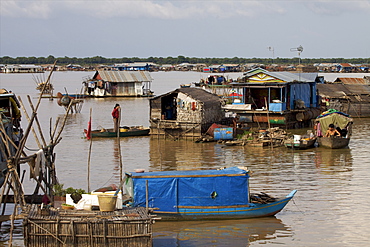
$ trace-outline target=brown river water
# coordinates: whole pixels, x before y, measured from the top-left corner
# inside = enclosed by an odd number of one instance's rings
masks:
[[[251,171],[251,192],[265,192],[277,197],[286,196],[292,189],[298,189],[297,194],[284,210],[273,217],[240,220],[163,222],[157,221],[153,226],[153,246],[255,246],[259,245],[272,246],[368,246],[370,238],[369,230],[370,226],[370,119],[355,119],[352,137],[349,148],[337,150],[318,148],[306,150],[289,150],[284,147],[272,148],[234,146],[230,147],[214,143],[195,143],[191,141],[176,141],[145,137],[122,138],[120,142],[123,167],[125,171],[142,168],[148,171],[163,170],[177,170],[239,166],[247,166]],[[87,170],[89,143],[83,136],[83,129],[87,127],[90,109],[92,109],[92,128],[104,127],[108,128],[114,126],[110,114],[116,102],[122,106],[122,125],[149,125],[149,102],[147,98],[117,98],[113,99],[85,99],[81,113],[69,115],[60,143],[55,149],[57,156],[56,164],[58,179],[67,187],[71,187],[87,189]],[[116,139],[95,139],[92,144],[90,188],[94,189],[119,182],[119,151]],[[26,96],[30,95],[35,105],[39,93],[35,88],[34,76],[40,79],[47,77],[48,73],[32,75],[28,74],[0,74],[0,88],[11,90],[18,95],[29,109]],[[207,74],[188,72],[154,72],[152,90],[158,95],[176,89],[179,85],[197,81]],[[80,92],[82,77],[92,76],[94,72],[55,72],[51,78],[56,91],[73,93]],[[53,127],[57,117],[63,117],[65,109],[57,105],[56,100],[42,99],[38,115],[45,137],[49,134],[50,121]],[[23,246],[21,222],[18,222],[13,242],[15,246]],[[9,224],[3,224],[0,233],[0,246],[7,244]],[[27,170],[24,185],[26,193],[32,193],[35,184],[30,181],[26,164],[22,170]],[[38,148],[31,135],[26,147],[31,150]],[[230,74],[229,78],[236,78],[241,74]],[[22,122],[24,129],[27,123],[23,116]],[[303,130],[288,130],[288,132],[297,133]]]

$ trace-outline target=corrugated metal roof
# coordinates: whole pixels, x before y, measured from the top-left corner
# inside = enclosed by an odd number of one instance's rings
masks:
[[[315,82],[317,77],[318,77],[318,73],[293,73],[285,71],[281,72],[272,72],[265,70],[261,68],[257,68],[243,74],[247,77],[247,78],[259,73],[263,73],[276,78],[282,80],[286,82],[291,82],[295,81],[302,82]]]
[[[274,77],[278,78],[287,82],[291,82],[295,81],[302,82],[315,82],[316,79],[318,75],[318,73],[292,73],[284,71],[285,72],[268,72],[269,75]]]
[[[191,88],[180,88],[162,95],[157,96],[151,99],[151,100],[155,100],[161,97],[162,97],[175,93],[179,93],[179,92],[183,93],[196,100],[203,103],[205,106],[212,105],[216,103],[217,103],[221,105],[221,100],[219,96],[215,94],[209,92],[201,88],[195,88],[189,87]]]
[[[340,84],[317,84],[317,88],[320,96],[334,98],[342,98],[346,96],[347,95],[351,94],[351,93],[344,85]]]
[[[102,79],[102,80],[110,82],[117,82],[115,83],[122,82],[148,82],[153,80],[153,79],[148,71],[107,71],[103,70],[101,71],[97,71]],[[95,78],[97,74],[95,74],[94,78]]]
[[[191,88],[180,88],[174,91],[185,93],[183,94],[185,94],[197,100],[205,103],[209,102],[212,103],[217,102],[221,102],[221,100],[219,96],[215,94],[209,92],[203,89],[199,88],[193,88],[189,87]]]
[[[370,102],[370,86],[368,85],[354,85],[332,84],[317,84],[317,88],[320,96],[324,97],[341,99],[348,99],[352,102]]]
[[[345,84],[366,84],[366,83],[365,79],[361,78],[338,78],[333,82],[339,82]]]
[[[354,94],[365,95],[370,95],[370,85],[345,85],[346,88]]]

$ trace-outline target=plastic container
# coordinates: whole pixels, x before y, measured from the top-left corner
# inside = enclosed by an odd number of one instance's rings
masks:
[[[107,195],[98,195],[98,198],[100,211],[110,212],[115,210],[116,208],[117,196]]]
[[[293,135],[294,139],[293,137],[294,141],[294,143],[299,143],[301,138],[301,135]]]
[[[218,128],[214,129],[214,140],[232,140],[233,138],[233,128]]]

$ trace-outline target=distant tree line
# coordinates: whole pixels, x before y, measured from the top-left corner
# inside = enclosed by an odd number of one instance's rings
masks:
[[[292,58],[248,58],[235,57],[231,58],[201,58],[180,56],[174,57],[155,57],[141,58],[135,57],[127,58],[129,57],[117,58],[106,58],[99,56],[82,58],[72,57],[55,57],[51,55],[47,57],[18,57],[14,58],[8,56],[0,57],[0,64],[34,64],[38,65],[45,64],[53,64],[57,59],[57,64],[59,65],[78,64],[84,66],[95,66],[101,64],[109,65],[110,64],[128,63],[139,62],[150,62],[161,65],[166,64],[175,64],[188,63],[192,64],[203,63],[208,65],[215,64],[245,64],[249,63],[270,64],[280,64],[284,65],[293,64],[298,64],[298,57]],[[302,58],[300,63],[308,65],[318,63],[340,63],[363,64],[370,64],[370,58]]]

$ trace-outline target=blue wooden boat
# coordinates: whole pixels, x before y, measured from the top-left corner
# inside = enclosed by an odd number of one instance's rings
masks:
[[[267,194],[253,195],[252,197],[249,191],[249,171],[238,167],[232,167],[219,170],[166,171],[162,172],[139,172],[127,174],[128,177],[125,188],[132,197],[134,207],[148,207],[154,209],[153,212],[164,220],[191,220],[214,219],[229,219],[248,218],[272,216],[280,212],[293,197],[297,190],[291,191],[287,196],[281,199],[276,199],[268,196],[268,200],[262,200],[262,196]]]

